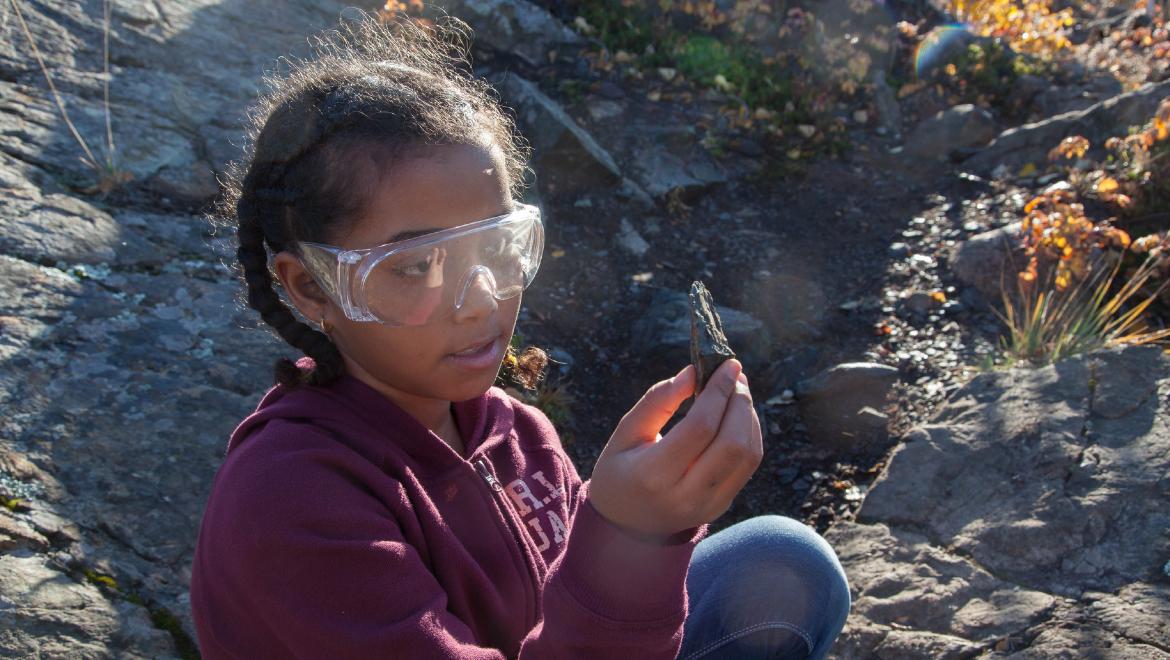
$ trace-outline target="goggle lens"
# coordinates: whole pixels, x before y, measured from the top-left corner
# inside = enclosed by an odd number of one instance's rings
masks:
[[[501,301],[517,296],[532,282],[538,268],[543,241],[539,222],[533,218],[525,218],[515,222],[506,222],[490,228],[409,249],[391,252],[366,269],[361,282],[365,306],[374,316],[391,325],[421,325],[439,320],[468,304],[474,304],[475,295],[490,295]]]

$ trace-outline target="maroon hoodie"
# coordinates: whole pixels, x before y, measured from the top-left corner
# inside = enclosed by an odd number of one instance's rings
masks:
[[[684,533],[676,543],[656,544],[629,535],[598,514],[547,418],[494,387],[479,398],[453,405],[464,438],[466,459],[376,390],[348,375],[327,387],[273,388],[233,433],[206,506],[192,568],[191,604],[203,657],[422,658],[674,658],[687,609],[684,583],[692,551],[704,528]]]

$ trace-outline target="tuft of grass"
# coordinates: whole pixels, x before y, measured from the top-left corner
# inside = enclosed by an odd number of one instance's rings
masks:
[[[1147,285],[1156,273],[1155,260],[1148,258],[1116,287],[1124,255],[1115,258],[1111,267],[1100,256],[1092,266],[1089,275],[1074,285],[1063,288],[1056,286],[1053,268],[1043,277],[1026,284],[1020,282],[1017,295],[1011,295],[1003,288],[1004,313],[996,312],[1008,329],[1010,335],[1001,341],[1006,358],[1044,364],[1077,354],[1117,345],[1138,345],[1159,342],[1170,336],[1170,328],[1151,329],[1144,321],[1145,312],[1170,282],[1166,280],[1150,294]]]

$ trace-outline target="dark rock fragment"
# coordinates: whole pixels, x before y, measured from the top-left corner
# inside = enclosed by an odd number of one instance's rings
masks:
[[[689,295],[691,315],[691,360],[696,369],[697,382],[696,393],[703,388],[713,372],[727,359],[735,357],[735,353],[728,344],[712,296],[701,281],[694,281]]]

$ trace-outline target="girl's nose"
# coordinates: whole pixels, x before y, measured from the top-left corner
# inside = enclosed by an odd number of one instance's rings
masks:
[[[458,297],[455,302],[455,316],[457,321],[476,317],[494,312],[498,307],[498,303],[495,297],[496,287],[494,276],[488,268],[481,265],[472,269],[465,278]]]

